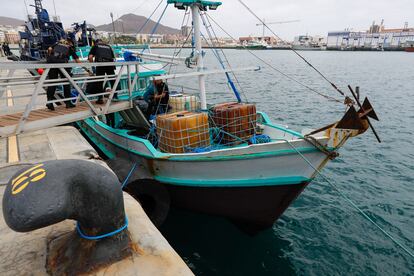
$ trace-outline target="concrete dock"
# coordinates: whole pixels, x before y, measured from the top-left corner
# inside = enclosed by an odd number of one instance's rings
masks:
[[[76,128],[69,126],[63,126],[24,133],[20,135],[0,139],[0,195],[2,199],[7,184],[10,179],[18,170],[46,160],[79,159],[97,163],[109,169],[105,162],[100,159],[97,153]],[[191,271],[148,218],[138,202],[129,195],[124,193],[125,212],[129,220],[128,232],[133,250],[132,255],[111,265],[93,271],[92,275],[194,275]],[[1,211],[0,216],[0,275],[48,275],[46,264],[50,242],[57,238],[66,235],[74,235],[76,222],[72,220],[67,220],[48,227],[25,233],[16,233],[8,227]],[[0,94],[0,104],[1,108],[16,104],[3,98],[11,93],[25,93],[24,89],[20,91],[13,91],[12,87]],[[8,73],[0,70],[0,77]]]

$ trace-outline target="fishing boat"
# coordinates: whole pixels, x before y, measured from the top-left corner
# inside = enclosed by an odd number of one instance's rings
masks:
[[[378,119],[367,98],[362,105],[356,95],[353,101],[345,96],[346,111],[336,122],[313,131],[294,131],[272,121],[266,113],[257,111],[255,105],[242,100],[233,79],[237,71],[250,69],[253,73],[261,68],[234,68],[225,62],[219,49],[214,50],[221,66],[220,70],[205,68],[200,29],[203,24],[206,28],[206,34],[211,34],[207,11],[217,9],[222,3],[202,0],[167,0],[169,4],[181,10],[192,11],[194,50],[189,58],[174,56],[167,58],[175,62],[185,61],[186,65],[195,65],[194,72],[170,74],[161,70],[132,73],[120,81],[121,89],[126,89],[133,78],[132,93],[136,100],[133,109],[115,113],[116,126],[109,126],[103,118],[97,117],[78,122],[79,127],[92,143],[109,158],[108,162],[132,194],[137,196],[149,213],[168,204],[190,210],[224,217],[250,231],[257,231],[271,227],[275,222],[328,162],[338,156],[338,151],[349,139],[365,132],[369,126],[369,117]],[[186,77],[198,77],[198,97],[191,95],[170,95],[170,105],[176,105],[165,114],[157,114],[148,120],[142,107],[142,97],[152,80],[162,80],[167,82]],[[208,104],[206,98],[205,77],[209,74],[225,74],[236,100],[219,104]],[[166,56],[140,52],[134,52],[139,58],[162,59]]]
[[[406,45],[404,49],[405,49],[406,52],[414,52],[414,41],[407,41],[405,45]]]
[[[296,37],[292,45],[293,50],[308,51],[317,51],[324,50],[324,48],[322,44],[321,43],[321,39],[323,38],[308,36],[310,35],[302,35]]]
[[[240,49],[244,49],[259,50],[268,49],[270,47],[267,43],[253,40],[248,42],[243,45],[240,45],[235,48]]]

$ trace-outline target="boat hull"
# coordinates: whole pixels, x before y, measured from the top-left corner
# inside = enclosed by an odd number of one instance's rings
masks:
[[[302,155],[316,167],[321,168],[327,161],[326,155],[310,145],[305,141],[299,139],[292,142],[301,155],[285,144],[265,144],[242,147],[225,152],[217,153],[173,155],[169,156],[151,156],[150,148],[144,140],[132,140],[100,123],[89,119],[78,124],[94,145],[104,152],[111,159],[107,162],[121,180],[129,178],[128,185],[139,185],[141,179],[152,179],[161,183],[168,191],[171,198],[171,204],[176,207],[203,213],[225,217],[234,222],[248,232],[253,233],[272,226],[275,222],[315,176],[315,171],[302,159]]]
[[[290,205],[301,193],[308,183],[303,181],[302,183],[272,186],[248,187],[226,187],[222,188],[218,187],[207,188],[203,187],[190,187],[171,185],[166,185],[170,195],[173,206],[202,213],[224,217],[230,220],[247,232],[254,233],[271,227]]]

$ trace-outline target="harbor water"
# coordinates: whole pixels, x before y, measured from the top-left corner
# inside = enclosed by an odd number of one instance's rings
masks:
[[[414,275],[414,260],[400,249],[354,209],[327,183],[318,176],[271,228],[255,236],[246,235],[225,219],[173,209],[161,231],[196,275]],[[350,140],[341,150],[338,158],[329,164],[322,172],[376,222],[414,253],[414,74],[414,54],[402,52],[314,52],[300,52],[348,94],[347,85],[361,86],[361,97],[368,96],[381,121],[374,123],[382,140],[380,145],[370,130],[363,135]],[[248,100],[257,104],[259,110],[265,111],[274,122],[299,131],[305,128],[319,128],[340,119],[345,109],[344,105],[326,99],[289,80],[260,63],[244,50],[224,50],[233,67],[261,65],[263,70],[256,72],[242,72],[237,74]],[[253,52],[289,75],[325,94],[339,98],[339,94],[314,71],[290,51],[257,51]],[[207,78],[208,99],[213,102],[233,99],[223,76],[212,75]],[[191,80],[185,79],[173,83],[196,88],[198,79]],[[218,67],[209,49],[206,56],[208,68]],[[156,50],[157,53],[171,54],[173,50]]]

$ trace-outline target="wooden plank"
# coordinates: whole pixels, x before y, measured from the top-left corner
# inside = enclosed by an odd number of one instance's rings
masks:
[[[19,154],[17,138],[14,134],[14,136],[8,137],[8,163],[14,163],[19,162]]]
[[[16,135],[8,137],[7,143],[8,157],[7,162],[10,163],[16,163],[20,161],[19,150],[17,136]],[[10,107],[14,105],[13,96],[11,89],[7,89],[7,95],[8,99],[7,102],[7,106]]]

